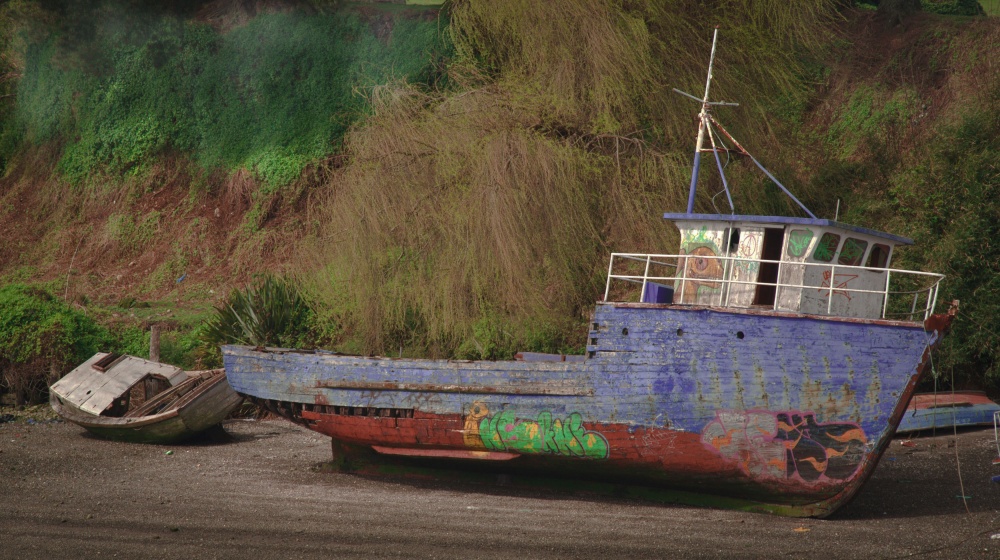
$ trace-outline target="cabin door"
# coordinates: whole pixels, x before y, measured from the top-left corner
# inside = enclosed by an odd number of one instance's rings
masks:
[[[778,278],[779,266],[777,262],[761,262],[757,279],[757,283],[753,305],[759,306],[774,307],[776,291],[775,285]],[[780,261],[784,235],[784,230],[780,228],[768,228],[764,231],[761,261]]]

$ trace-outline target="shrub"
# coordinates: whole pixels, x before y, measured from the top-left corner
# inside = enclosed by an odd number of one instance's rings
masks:
[[[268,274],[256,284],[243,290],[233,290],[224,303],[216,308],[215,316],[208,320],[204,332],[204,341],[209,344],[227,344],[232,343],[256,346],[277,346],[292,347],[300,344],[308,331],[309,307],[295,286],[286,280]]]
[[[978,0],[921,0],[921,8],[925,11],[948,15],[959,15],[970,16],[985,15],[985,11]]]
[[[961,300],[961,310],[952,332],[946,339],[938,365],[940,370],[955,371],[958,381],[1000,386],[1000,342],[995,327],[1000,321],[1000,303],[994,295],[1000,291],[1000,246],[994,241],[1000,233],[1000,209],[995,202],[1000,194],[1000,170],[996,163],[996,155],[1000,149],[1000,118],[997,113],[999,96],[962,116],[956,125],[940,128],[926,160],[909,176],[901,176],[894,190],[904,209],[901,216],[910,227],[910,235],[917,239],[917,245],[903,256],[903,267],[916,268],[926,263],[927,268],[945,273],[948,277],[942,289],[941,301]]]
[[[28,402],[38,402],[44,398],[47,387],[69,368],[84,361],[102,348],[111,345],[112,338],[106,329],[43,288],[19,284],[10,284],[0,289],[0,369],[3,385],[15,395],[16,404],[20,406]]]

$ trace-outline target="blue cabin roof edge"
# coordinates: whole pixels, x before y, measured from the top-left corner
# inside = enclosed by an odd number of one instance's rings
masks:
[[[898,244],[911,245],[915,242],[908,238],[853,225],[843,223],[831,220],[782,216],[770,216],[723,214],[671,213],[664,213],[663,217],[668,220],[677,221],[683,220],[698,221],[745,222],[766,224],[799,225],[822,227],[834,227],[866,235],[878,237],[893,241]]]

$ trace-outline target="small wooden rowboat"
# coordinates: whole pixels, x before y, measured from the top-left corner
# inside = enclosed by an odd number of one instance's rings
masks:
[[[993,425],[995,413],[1000,412],[1000,405],[994,402],[982,391],[957,391],[953,392],[929,393],[914,394],[908,405],[896,433],[908,433],[940,428],[988,426]]]
[[[99,353],[50,386],[50,403],[57,414],[99,436],[114,440],[145,443],[172,443],[188,438],[221,422],[243,400],[229,385],[222,369],[186,372],[179,368],[126,355]]]

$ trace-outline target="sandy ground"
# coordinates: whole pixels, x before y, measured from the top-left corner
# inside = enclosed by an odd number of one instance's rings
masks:
[[[914,438],[915,448],[895,441],[871,480],[854,501],[829,520],[793,519],[765,515],[664,505],[583,490],[526,487],[511,479],[492,476],[480,483],[456,479],[446,471],[427,477],[374,477],[327,471],[317,466],[330,459],[329,439],[282,421],[229,421],[221,430],[192,443],[167,447],[102,441],[67,423],[30,424],[22,420],[0,424],[0,558],[233,558],[246,559],[341,558],[806,558],[818,555],[835,558],[1000,558],[1000,484],[990,482],[1000,469],[991,463],[997,452],[992,429],[960,433],[957,442],[969,514],[962,503],[953,436]]]

